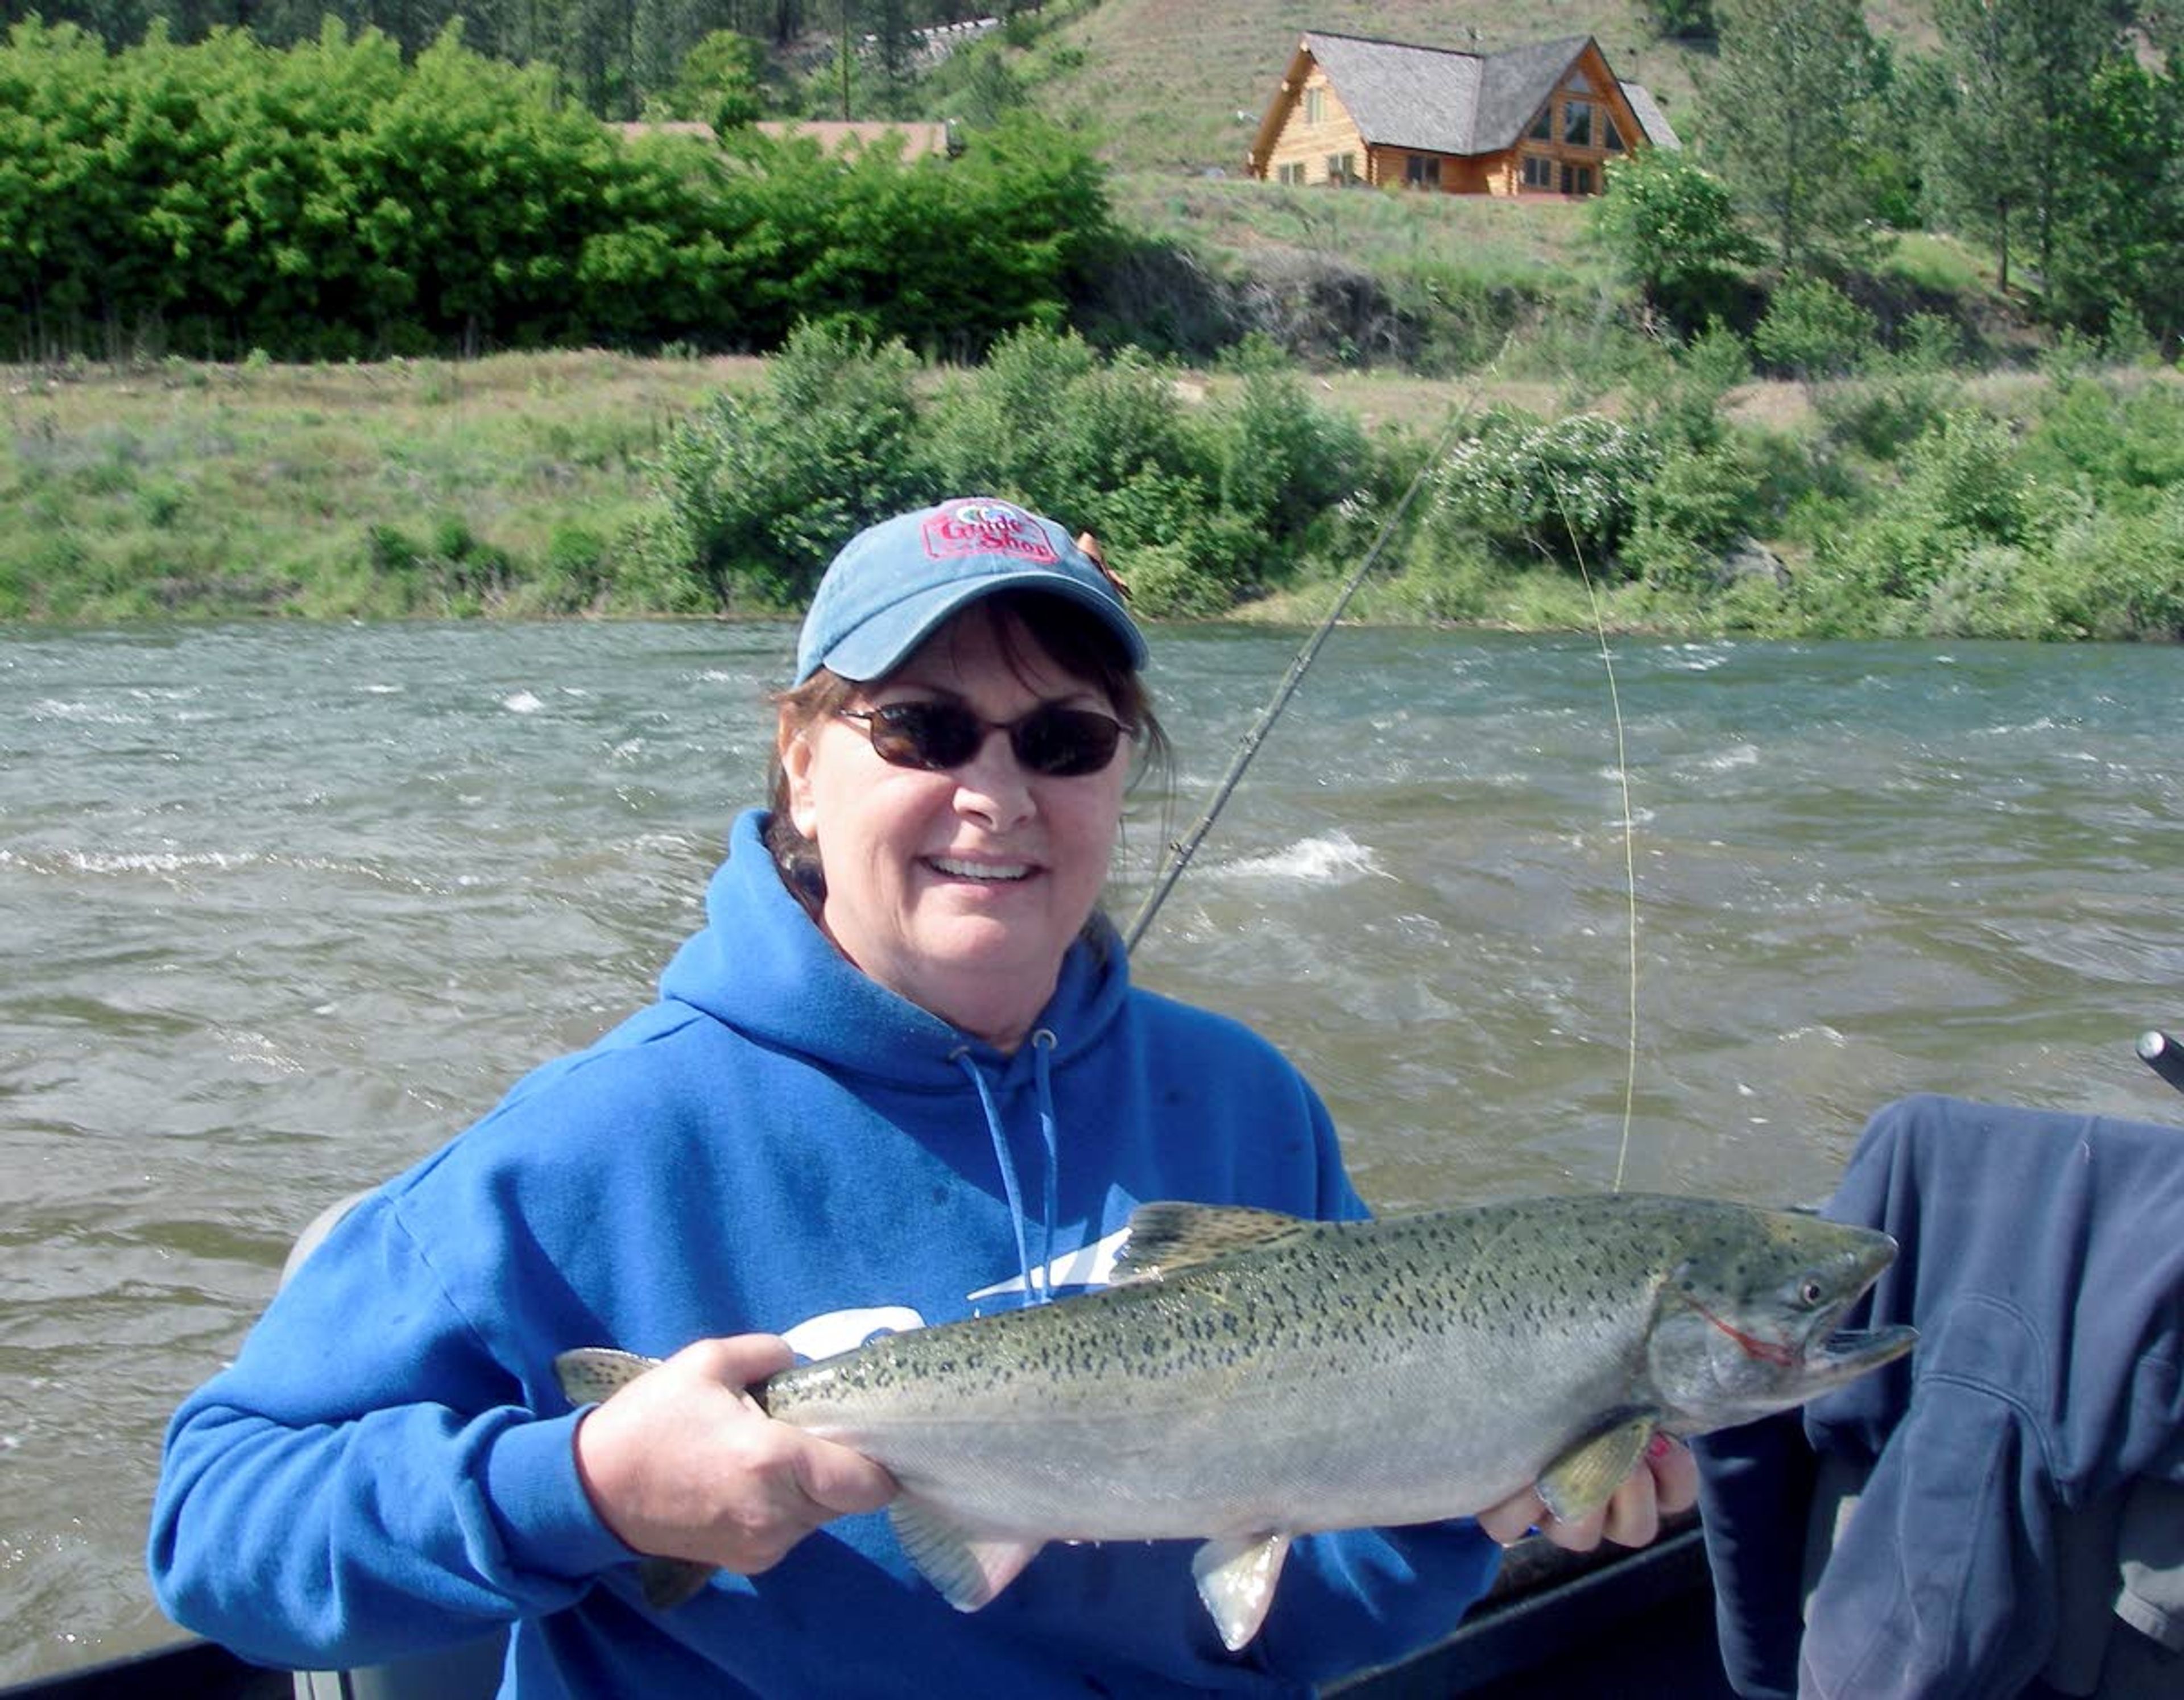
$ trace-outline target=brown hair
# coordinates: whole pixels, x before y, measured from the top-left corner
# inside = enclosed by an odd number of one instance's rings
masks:
[[[950,633],[974,614],[988,621],[1005,663],[1021,677],[1035,654],[1052,666],[1102,691],[1117,716],[1137,734],[1133,784],[1150,771],[1167,772],[1170,750],[1143,681],[1120,639],[1103,618],[1071,599],[1053,594],[1018,589],[996,592],[958,612],[939,630]],[[768,781],[770,815],[763,836],[787,886],[816,917],[827,895],[817,845],[796,828],[789,811],[788,783],[781,753],[789,742],[856,701],[866,687],[822,667],[803,683],[776,694],[779,727]]]

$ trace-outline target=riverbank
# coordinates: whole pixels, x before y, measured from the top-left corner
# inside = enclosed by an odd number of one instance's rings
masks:
[[[583,350],[482,359],[302,365],[184,362],[0,368],[8,454],[0,471],[0,612],[12,618],[81,622],[159,616],[534,614],[606,607],[616,540],[635,523],[651,495],[643,465],[675,422],[716,393],[755,382],[758,360],[646,360]]]
[[[677,431],[721,396],[757,396],[771,363],[756,358],[646,358],[593,350],[359,364],[87,363],[0,368],[0,619],[69,625],[152,618],[535,617],[719,612],[698,581],[656,545],[666,508],[654,467]],[[1741,544],[1745,576],[1669,588],[1594,555],[1610,626],[1669,631],[1756,630],[1773,635],[2175,636],[2184,578],[2131,558],[2178,502],[2176,482],[2138,451],[2184,390],[2174,371],[2096,374],[2015,371],[1957,379],[1952,408],[1992,425],[1988,437],[1948,439],[1902,477],[1908,504],[1970,502],[1971,525],[1945,510],[1918,536],[1865,536],[1861,556],[1833,555],[1813,513],[1848,483],[1864,401],[1839,387],[1746,380],[1714,399],[1714,414],[1760,499],[1778,486],[1780,527]],[[1394,496],[1388,469],[1412,466],[1453,411],[1556,421],[1635,418],[1649,403],[1626,390],[1576,391],[1567,382],[1296,371],[1297,404],[1354,423],[1382,466],[1381,489],[1279,581],[1261,585],[1223,618],[1316,620]],[[1568,564],[1473,555],[1447,524],[1392,557],[1351,610],[1361,621],[1551,630],[1589,627],[1593,595]],[[2068,597],[2019,595],[2036,573],[2018,571],[2035,536],[2051,555],[2058,538],[2090,557],[2079,576],[2102,583],[2120,538],[2126,568],[2146,580],[2113,616]],[[1246,379],[1238,371],[1171,369],[1166,379],[1185,414],[1234,405]],[[1899,555],[1932,580],[1913,597],[1868,578]],[[2130,529],[2107,528],[2107,484],[2131,491]],[[2050,438],[2068,453],[2021,468],[2003,464]],[[936,395],[958,375],[925,368],[914,387]],[[2056,532],[2046,516],[2074,501],[2086,510]]]
[[[0,618],[77,624],[143,618],[616,615],[673,611],[677,599],[648,581],[629,544],[658,496],[648,468],[674,426],[722,393],[747,393],[761,382],[767,362],[750,357],[655,358],[585,350],[364,364],[157,362],[0,367],[0,408],[8,451],[0,464]],[[1462,383],[1345,372],[1312,382],[1321,399],[1375,433],[1424,429],[1445,416]],[[1234,380],[1215,374],[1180,374],[1176,387],[1186,401],[1201,401]],[[1552,405],[1549,384],[1503,385],[1500,398],[1526,408]]]

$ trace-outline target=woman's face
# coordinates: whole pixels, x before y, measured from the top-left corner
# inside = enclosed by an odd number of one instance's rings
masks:
[[[1054,988],[1063,955],[1090,913],[1104,883],[1119,822],[1132,746],[1125,740],[1105,768],[1079,777],[1043,777],[1021,766],[1005,733],[989,733],[968,761],[949,772],[891,766],[875,753],[864,723],[833,716],[792,736],[782,755],[794,824],[817,846],[827,888],[821,920],[836,945],[862,972],[921,1006],[1007,1051],[1020,1044]],[[992,616],[976,605],[944,627],[892,675],[865,689],[855,707],[938,700],[961,703],[986,722],[1008,722],[1046,703],[1113,714],[1116,707],[1099,688],[1059,670],[1018,627],[1006,650]]]

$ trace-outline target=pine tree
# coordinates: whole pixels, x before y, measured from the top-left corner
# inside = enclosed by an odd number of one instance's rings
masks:
[[[1785,272],[1869,257],[1880,239],[1861,165],[1878,82],[1879,55],[1856,0],[1718,0],[1719,64],[1705,86],[1705,152],[1747,212],[1769,237]]]

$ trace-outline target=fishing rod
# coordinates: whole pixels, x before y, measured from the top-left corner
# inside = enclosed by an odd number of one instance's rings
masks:
[[[1201,815],[1183,838],[1170,841],[1152,885],[1124,934],[1125,947],[1134,952],[1166,898],[1184,873],[1353,598],[1377,563],[1433,469],[1478,401],[1484,384],[1500,360],[1496,354],[1451,416],[1321,621],[1301,647],[1268,703],[1244,735]],[[1626,731],[1601,599],[1569,514],[1569,503],[1557,479],[1554,493],[1570,533],[1590,604],[1614,725],[1624,861],[1628,941],[1626,1063],[1620,1134],[1613,1191],[1622,1191],[1633,1131],[1638,1053],[1638,910],[1635,852],[1635,817],[1628,772]]]
[[[1302,644],[1267,705],[1242,737],[1236,751],[1201,815],[1183,838],[1169,841],[1154,882],[1123,934],[1126,948],[1134,950],[1166,898],[1184,873],[1333,630],[1384,550],[1430,472],[1440,462],[1449,443],[1477,402],[1484,373],[1462,405],[1452,411],[1450,419],[1317,627]]]
[[[2176,1039],[2160,1028],[2150,1028],[2141,1034],[2134,1044],[2139,1059],[2170,1085],[2184,1092],[2184,1049]]]

